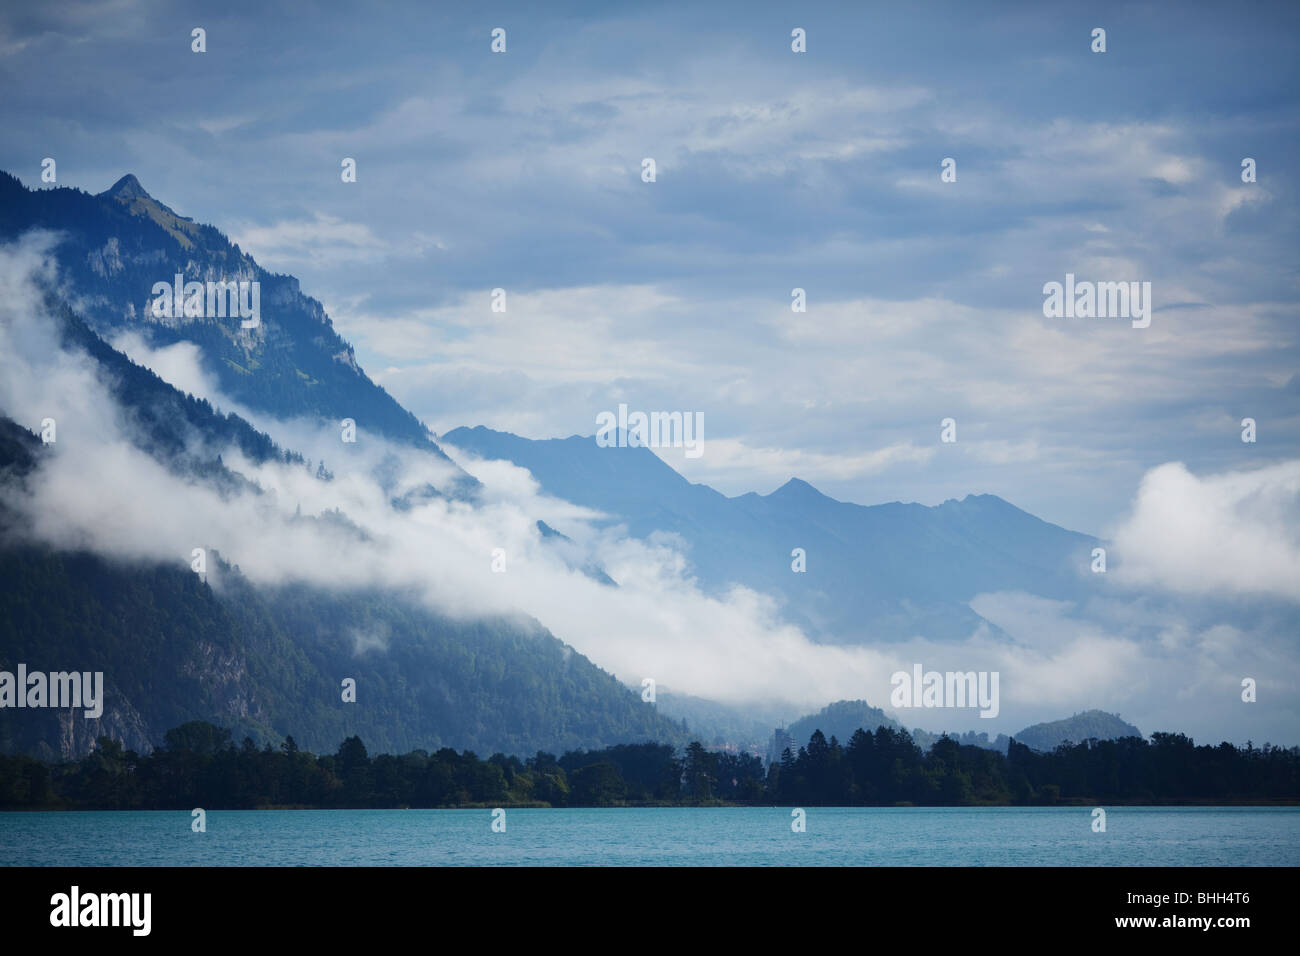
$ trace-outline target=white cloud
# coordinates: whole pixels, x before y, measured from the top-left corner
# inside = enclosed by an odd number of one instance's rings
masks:
[[[200,346],[190,342],[178,342],[159,349],[151,347],[138,332],[126,330],[120,332],[109,341],[112,347],[125,354],[135,363],[150,369],[162,379],[183,392],[212,401],[218,394],[218,389],[214,380],[202,368]]]
[[[692,459],[686,456],[684,449],[656,448],[655,453],[692,480],[713,484],[744,485],[757,488],[794,477],[810,476],[842,481],[880,473],[901,464],[924,464],[933,457],[937,448],[921,446],[909,441],[877,449],[825,453],[802,449],[754,448],[737,439],[716,439],[705,436],[701,457]]]
[[[254,256],[263,267],[279,271],[303,267],[328,269],[343,265],[378,261],[391,254],[394,247],[374,234],[370,226],[364,223],[348,222],[336,217],[318,212],[310,219],[282,220],[270,225],[236,224],[230,237],[244,251]]]
[[[1150,470],[1143,479],[1131,511],[1112,536],[1120,580],[1137,585],[1150,585],[1193,594],[1261,595],[1300,600],[1300,460],[1290,460],[1275,465],[1197,477],[1181,463],[1169,463]]]

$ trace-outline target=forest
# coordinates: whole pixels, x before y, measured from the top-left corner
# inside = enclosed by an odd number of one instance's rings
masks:
[[[359,736],[347,737],[333,754],[316,755],[300,749],[291,737],[259,749],[250,737],[235,745],[230,730],[193,720],[166,732],[164,745],[143,756],[104,736],[94,751],[77,762],[50,764],[25,755],[0,755],[0,809],[114,809],[415,808],[510,806],[562,807],[675,805],[948,806],[1143,804],[1292,804],[1300,802],[1300,748],[1198,745],[1180,733],[1063,744],[1048,754],[1011,741],[1007,754],[941,737],[924,752],[905,730],[881,726],[873,733],[858,728],[845,745],[814,730],[807,744],[766,768],[757,755],[708,750],[697,741],[681,748],[659,743],[625,744],[557,756],[542,751],[524,760],[498,753],[486,758],[448,748],[371,756]]]

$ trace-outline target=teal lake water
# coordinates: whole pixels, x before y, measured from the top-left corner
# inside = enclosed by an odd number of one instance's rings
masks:
[[[0,813],[0,865],[404,865],[718,865],[803,866],[991,865],[1110,866],[1300,865],[1300,808],[1108,808],[1106,833],[1092,833],[1091,808],[809,808],[804,833],[791,832],[791,808],[508,809],[505,833],[493,833],[491,810],[210,811],[206,833],[192,833],[189,811]]]

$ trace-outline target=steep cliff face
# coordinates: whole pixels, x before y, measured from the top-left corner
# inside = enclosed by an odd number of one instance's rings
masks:
[[[106,700],[103,715],[99,718],[88,718],[79,710],[52,712],[58,725],[55,734],[37,740],[34,746],[36,755],[48,760],[69,761],[85,756],[93,750],[99,737],[106,736],[121,742],[124,748],[144,754],[153,748],[153,735],[146,719],[121,695],[106,687]]]
[[[265,719],[266,713],[256,700],[253,683],[249,676],[245,653],[241,650],[229,650],[209,641],[196,641],[193,647],[190,660],[181,667],[181,674],[201,683],[209,695],[219,703],[222,711],[228,718],[239,721]]]
[[[99,716],[88,716],[85,708],[0,708],[0,749],[67,759],[89,753],[99,735],[109,736],[142,753],[158,744],[169,726],[206,714],[254,731],[265,719],[259,691],[249,673],[246,650],[223,605],[198,577],[180,567],[112,563],[85,553],[63,553],[12,541],[0,543],[0,605],[6,610],[0,622],[0,669],[14,673],[21,663],[29,673],[74,671],[102,675]]]
[[[159,745],[174,716],[163,717],[138,690],[132,693],[104,675],[102,714],[88,718],[84,708],[25,709],[1,714],[0,721],[8,733],[0,734],[0,743],[9,737],[9,750],[23,749],[46,760],[72,760],[92,752],[99,737],[107,736],[142,754]],[[265,721],[267,715],[258,698],[258,691],[248,671],[245,653],[224,648],[208,640],[196,640],[188,650],[188,658],[177,663],[176,674],[182,681],[192,681],[199,691],[197,700],[211,702],[210,719],[224,726],[252,727]]]

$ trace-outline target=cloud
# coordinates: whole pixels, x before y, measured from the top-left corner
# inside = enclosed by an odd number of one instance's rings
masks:
[[[263,226],[246,223],[234,225],[231,237],[244,251],[252,255],[266,268],[281,271],[305,267],[326,269],[346,265],[379,261],[394,253],[394,247],[374,234],[370,226],[362,223],[344,221],[337,217],[318,212],[311,219],[283,220]]]
[[[184,393],[211,400],[219,394],[216,382],[202,367],[202,351],[196,343],[184,341],[160,348],[151,347],[138,332],[124,329],[110,339],[110,345],[130,358],[137,364],[150,369],[161,378]]]
[[[1197,477],[1183,463],[1169,463],[1153,469],[1144,476],[1130,512],[1112,536],[1122,581],[1138,586],[1154,586],[1188,594],[1214,593],[1300,600],[1300,460],[1288,460],[1279,464]]]
[[[775,482],[781,483],[794,476],[808,476],[814,479],[850,480],[865,475],[882,473],[902,463],[925,464],[935,455],[936,447],[923,447],[908,441],[873,450],[823,453],[803,449],[751,448],[739,440],[710,438],[705,435],[701,457],[694,459],[687,457],[684,449],[654,448],[655,453],[689,478],[734,487],[758,487]]]
[[[1189,617],[1182,600],[1154,601],[1146,597],[1094,602],[1086,608],[1019,593],[980,594],[970,605],[1011,637],[1011,644],[973,638],[967,649],[971,669],[999,670],[1004,719],[996,722],[998,731],[1012,733],[1023,726],[1093,708],[1119,714],[1148,734],[1157,731],[1180,731],[1204,742],[1259,740],[1290,743],[1300,711],[1300,665],[1284,629],[1250,624],[1230,606]],[[1247,676],[1256,678],[1267,709],[1243,704],[1241,681]],[[963,726],[937,713],[912,710],[903,713],[921,715],[930,730]],[[1235,617],[1235,623],[1215,622],[1215,613]],[[930,657],[917,657],[929,668]]]

